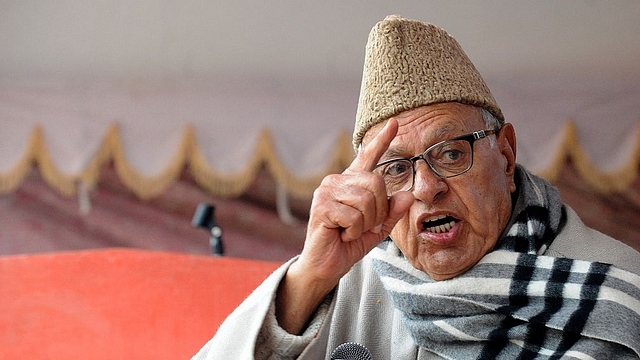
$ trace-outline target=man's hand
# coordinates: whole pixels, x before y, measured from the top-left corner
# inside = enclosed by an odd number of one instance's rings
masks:
[[[298,333],[303,330],[309,318],[320,302],[337,284],[342,276],[374,247],[388,236],[395,225],[408,210],[414,199],[409,192],[399,192],[388,199],[383,178],[372,172],[398,131],[398,122],[392,118],[366,147],[361,150],[348,168],[341,174],[328,175],[314,193],[304,248],[299,258],[290,268],[280,286],[276,301],[276,315],[281,326],[291,333]]]

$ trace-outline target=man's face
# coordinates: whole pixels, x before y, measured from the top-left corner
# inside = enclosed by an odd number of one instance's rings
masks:
[[[415,200],[408,212],[396,225],[391,233],[391,238],[414,267],[427,273],[435,280],[449,279],[465,272],[473,266],[488,252],[492,249],[509,219],[511,211],[511,194],[515,189],[514,176],[516,144],[513,127],[507,123],[498,134],[492,148],[489,137],[476,141],[473,145],[474,150],[473,165],[469,171],[455,177],[443,179],[437,176],[422,159],[415,164],[415,182],[412,190]],[[394,117],[399,123],[398,133],[380,160],[402,157],[411,157],[421,153],[435,143],[486,128],[480,108],[456,103],[442,103],[409,110]],[[384,127],[384,122],[371,127],[363,139],[363,146]]]

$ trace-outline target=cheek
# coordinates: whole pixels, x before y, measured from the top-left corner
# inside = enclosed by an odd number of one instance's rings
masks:
[[[494,236],[501,232],[501,227],[510,214],[510,187],[505,178],[481,179],[475,184],[484,184],[473,191],[467,191],[462,199],[463,203],[467,203],[470,221],[472,225],[480,235],[487,236],[487,235]]]
[[[409,239],[415,239],[416,234],[412,234],[411,231],[412,227],[410,226],[411,222],[411,217],[410,212],[402,218],[396,224],[392,230],[390,235],[394,242],[407,257],[412,251],[412,242],[409,241]]]

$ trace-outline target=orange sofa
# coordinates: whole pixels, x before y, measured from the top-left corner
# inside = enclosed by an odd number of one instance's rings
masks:
[[[215,332],[221,322],[253,289],[277,267],[279,263],[240,259],[132,250],[115,249],[34,255],[0,256],[0,359],[10,360],[15,359],[146,359],[189,359]]]

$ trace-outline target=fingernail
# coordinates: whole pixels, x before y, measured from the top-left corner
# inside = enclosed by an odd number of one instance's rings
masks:
[[[377,234],[381,232],[382,230],[382,224],[379,225],[372,229],[373,232]]]

